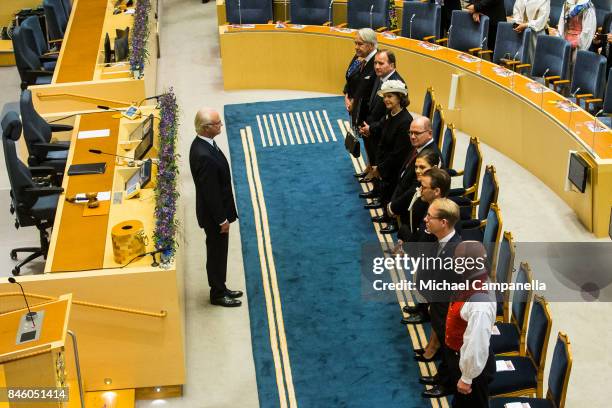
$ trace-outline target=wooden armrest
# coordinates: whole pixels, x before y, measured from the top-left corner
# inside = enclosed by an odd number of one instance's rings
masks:
[[[389,30],[390,34],[391,33],[397,34],[400,33],[401,29],[399,28],[393,30]]]
[[[477,206],[480,202],[480,200],[474,200],[472,201],[471,201],[470,205],[473,207]]]
[[[387,27],[381,27],[375,30],[375,31],[379,33],[381,33],[385,31],[387,31]]]
[[[268,20],[267,24],[274,24],[274,21],[272,20]]]
[[[520,64],[521,61],[517,60],[502,60],[506,66],[512,66]],[[524,65],[528,65],[530,64],[526,64]]]
[[[486,219],[482,221],[481,220],[479,227],[483,229],[484,229],[485,225],[486,226],[487,221]]]
[[[429,42],[430,40],[435,39],[435,36],[431,35],[433,36],[429,36],[423,37],[423,41]]]
[[[590,98],[592,99],[587,99],[583,102],[585,102],[585,107],[587,111],[591,112],[595,110],[590,106],[593,105],[603,103],[603,99],[599,98]]]
[[[525,68],[530,68],[531,66],[531,64],[520,64],[515,67],[515,68],[519,70]]]
[[[544,77],[544,80],[547,87],[549,85],[551,81],[560,80],[560,76],[547,76],[549,77]]]
[[[595,98],[593,99],[589,99],[585,100],[585,103],[589,104],[594,103],[598,103],[603,102],[603,99],[599,98]]]
[[[329,21],[328,21],[324,23],[323,22],[323,26],[331,26],[331,22]]]
[[[575,96],[577,100],[583,99],[586,98],[591,98],[594,96],[591,94],[578,94]]]
[[[557,80],[559,81],[554,81],[553,84],[556,85],[561,85],[568,84],[571,82],[568,80]]]
[[[448,43],[448,38],[444,37],[446,38],[442,38],[435,41],[438,44],[444,44]]]
[[[470,48],[468,51],[469,53],[474,54],[482,50],[482,48],[478,47],[474,48]]]
[[[458,176],[462,176],[464,174],[464,170],[459,170],[458,172],[457,170],[453,176],[454,177]]]
[[[41,55],[41,57],[49,57],[59,55],[59,51],[55,51],[53,52],[48,52]]]
[[[478,51],[479,56],[480,55],[485,54],[491,54],[494,52],[491,50],[480,50],[482,51]]]
[[[338,25],[335,27],[342,28],[343,28],[347,26],[347,23],[342,23]]]
[[[470,187],[466,189],[465,188],[464,196],[475,192],[476,187],[474,185]],[[463,174],[463,171],[462,172]]]
[[[59,43],[63,42],[63,39],[58,39],[54,40],[48,40],[48,43]]]

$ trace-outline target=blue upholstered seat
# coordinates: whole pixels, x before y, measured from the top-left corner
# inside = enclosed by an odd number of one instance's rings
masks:
[[[264,24],[273,19],[272,4],[272,0],[226,0],[226,18],[228,23],[235,24]],[[238,6],[240,2],[240,8]]]
[[[476,205],[469,200],[465,203],[457,202],[460,206],[462,213],[462,219],[461,223],[462,237],[465,239],[482,241],[484,231],[480,226],[483,221],[486,222],[492,204],[497,203],[499,188],[496,176],[496,171],[494,166],[488,165],[485,170],[480,191],[480,198],[478,202],[478,210],[476,214],[476,218],[472,219],[473,215],[472,207]],[[465,210],[471,210],[466,220],[463,218]]]
[[[479,23],[474,22],[470,13],[466,11],[458,10],[452,11],[451,24],[452,28],[449,34],[448,41],[448,47],[461,51],[467,51],[473,48],[479,48],[486,49],[489,40],[487,36],[489,28],[489,18],[481,14]]]
[[[537,368],[529,357],[524,356],[501,356],[496,358],[496,361],[511,361],[515,369],[514,371],[510,371],[496,372],[493,380],[489,385],[489,390],[491,395],[498,395],[512,392],[520,390],[535,389],[537,385]]]
[[[291,22],[295,24],[310,25],[323,25],[324,23],[333,21],[333,6],[330,10],[329,4],[329,0],[293,0],[290,2],[291,12]]]
[[[433,143],[440,146],[442,134],[444,127],[444,120],[441,106],[437,105],[434,109],[432,123],[432,129]]]
[[[495,281],[509,283],[512,281],[512,277],[514,270],[514,264],[515,250],[512,235],[510,232],[505,232],[501,241],[499,249],[498,261],[496,266],[495,275]],[[497,316],[503,316],[502,321],[507,322],[509,319],[509,293],[497,291],[496,296],[498,303],[498,312]],[[500,314],[500,306],[502,309],[502,314]]]
[[[430,86],[426,91],[424,98],[423,103],[422,115],[432,119],[433,111],[435,103],[434,99],[433,90]]]
[[[455,196],[462,195],[471,200],[475,200],[478,192],[478,185],[482,160],[482,155],[480,151],[478,138],[472,137],[470,140],[466,154],[465,164],[462,176],[462,187],[450,189],[449,196]],[[449,169],[449,175],[454,176],[459,174],[458,170]]]
[[[445,129],[441,147],[441,156],[442,164],[444,168],[451,168],[453,161],[456,142],[456,138],[454,132],[454,127],[451,123]],[[460,208],[463,210],[464,207]]]
[[[68,17],[60,0],[44,0],[43,5],[48,31],[48,36],[50,40],[59,40],[63,39],[67,25]]]
[[[375,30],[382,27],[389,27],[389,17],[388,13],[389,7],[389,0],[348,0],[347,11],[347,19],[348,27],[358,29],[368,27]]]
[[[528,28],[521,33],[514,31],[513,26],[511,22],[499,22],[497,28],[497,35],[495,41],[495,47],[492,60],[495,64],[500,64],[502,58],[516,60],[522,63],[531,63],[529,58],[532,30]]]
[[[417,1],[403,1],[402,28],[402,36],[409,38],[421,40],[433,36],[435,40],[440,38],[441,18],[441,6],[435,3],[425,3]]]
[[[535,78],[557,76],[561,79],[566,79],[568,74],[569,61],[571,52],[570,45],[566,40],[555,36],[539,36],[536,46],[534,61],[532,65],[531,76]]]
[[[520,345],[520,333],[518,327],[512,323],[497,323],[496,325],[500,332],[500,335],[491,335],[491,349],[495,354],[512,353],[518,353]]]
[[[570,90],[570,94],[590,94],[590,98],[603,98],[607,59],[603,56],[589,51],[577,50],[576,60],[573,72]],[[591,109],[595,111],[599,109],[600,104],[594,104]],[[581,107],[588,109],[589,107],[579,101]]]

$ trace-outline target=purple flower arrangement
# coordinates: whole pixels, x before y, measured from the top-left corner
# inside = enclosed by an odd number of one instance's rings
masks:
[[[178,107],[173,89],[171,88],[158,100],[160,109],[158,165],[157,183],[155,189],[155,227],[153,237],[156,250],[163,250],[162,259],[172,259],[177,246],[176,235],[178,228],[178,220],[176,216],[177,201],[179,196],[177,188],[178,170],[177,155],[175,151],[178,132]]]
[[[148,57],[147,44],[149,33],[149,15],[151,7],[150,0],[138,0],[136,6],[134,16],[134,24],[132,30],[130,52],[129,56],[130,68],[132,72],[138,72],[138,77],[142,76],[144,69],[144,65]]]

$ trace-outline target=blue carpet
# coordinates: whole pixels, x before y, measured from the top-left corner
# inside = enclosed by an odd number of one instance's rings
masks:
[[[368,212],[363,209],[363,201],[356,195],[361,191],[353,176],[354,168],[345,150],[336,119],[347,119],[341,96],[300,100],[232,105],[225,106],[225,120],[231,153],[233,176],[240,219],[242,246],[248,295],[252,340],[261,408],[279,407],[279,398],[271,349],[254,217],[240,132],[249,125],[252,129],[269,222],[273,256],[276,267],[290,361],[297,402],[300,407],[430,407],[430,403],[419,396],[423,388],[417,383],[418,368],[412,357],[412,347],[406,328],[398,323],[401,316],[397,302],[364,301],[361,287],[360,262],[363,245],[378,243]],[[327,112],[337,140],[326,143],[284,145],[263,147],[256,115],[319,110]]]

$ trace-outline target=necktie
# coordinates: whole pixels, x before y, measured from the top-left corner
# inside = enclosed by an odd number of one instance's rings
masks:
[[[364,59],[360,61],[359,69],[361,73],[362,72],[366,64],[366,60]]]
[[[350,77],[354,72],[360,68],[360,60],[356,58],[350,65],[347,72],[347,77]]]
[[[213,139],[213,145],[215,149],[219,152],[221,151],[215,141]]]
[[[411,164],[412,166],[412,164],[416,158],[417,154],[418,154],[416,149],[413,149],[408,159],[405,163],[402,171],[400,175],[400,178],[403,177],[403,176],[408,169]]]

